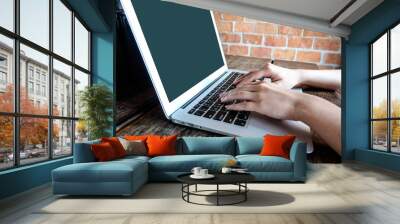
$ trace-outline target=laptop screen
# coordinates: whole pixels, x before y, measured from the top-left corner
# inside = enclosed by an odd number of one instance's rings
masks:
[[[210,12],[206,10],[170,3],[158,0],[131,0],[134,7],[145,38],[156,66],[162,83],[169,101],[172,101],[225,64],[221,54],[218,41]]]

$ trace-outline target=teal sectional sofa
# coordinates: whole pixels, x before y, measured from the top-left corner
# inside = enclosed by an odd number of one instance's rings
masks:
[[[249,172],[255,176],[257,182],[304,182],[306,178],[306,144],[296,141],[292,146],[289,159],[272,156],[262,156],[258,155],[263,144],[263,137],[182,137],[177,140],[177,155],[152,157],[140,156],[129,156],[121,159],[105,162],[96,162],[91,150],[90,145],[98,142],[96,141],[75,144],[74,163],[66,166],[60,167],[52,171],[53,194],[82,195],[132,195],[143,185],[149,181],[153,182],[176,181],[176,177],[181,174],[190,172],[193,167],[199,166],[208,169],[212,172],[218,172],[230,160],[236,160],[241,168],[247,168]]]

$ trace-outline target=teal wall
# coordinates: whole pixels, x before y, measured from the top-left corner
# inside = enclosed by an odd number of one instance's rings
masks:
[[[398,169],[399,165],[395,165],[388,160],[386,155],[382,156],[380,152],[373,151],[369,150],[370,129],[369,116],[369,107],[370,103],[369,94],[369,43],[391,26],[400,21],[400,0],[386,0],[376,8],[365,16],[352,26],[351,34],[348,40],[343,43],[343,90],[344,88],[342,115],[342,134],[343,158],[349,160],[355,159],[361,161],[374,165],[378,165],[388,169]],[[394,160],[399,157],[393,156]],[[360,149],[365,151],[358,152]],[[396,163],[400,164],[400,160]]]
[[[85,1],[79,0],[66,0],[80,16],[92,31],[92,53],[92,63],[91,67],[93,74],[92,79],[93,83],[102,83],[106,85],[115,93],[115,56],[114,52],[115,28],[115,0],[89,0]],[[51,180],[51,171],[56,168],[62,166],[72,163],[72,157],[50,161],[0,172],[0,199],[16,194],[47,183]],[[115,124],[110,129],[111,134],[115,134]],[[115,108],[115,99],[114,101],[114,110]]]

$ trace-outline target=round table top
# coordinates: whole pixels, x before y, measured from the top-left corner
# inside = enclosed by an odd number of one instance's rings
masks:
[[[177,180],[183,183],[190,184],[227,184],[246,183],[251,182],[255,180],[254,176],[248,173],[229,173],[225,174],[219,173],[214,173],[212,174],[216,177],[209,179],[194,179],[189,176],[193,173],[188,173],[186,174],[178,175]]]

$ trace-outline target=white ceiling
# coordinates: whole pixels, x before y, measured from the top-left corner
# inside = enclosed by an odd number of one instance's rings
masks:
[[[380,4],[384,0],[163,0],[206,9],[226,12],[251,18],[260,20],[309,29],[343,37],[348,37],[351,31],[350,27],[363,16]],[[349,5],[351,7],[345,7]]]
[[[272,9],[299,15],[311,17],[320,19],[329,20],[338,12],[350,2],[350,0],[253,0],[249,1],[243,0],[221,0],[227,2],[233,2],[237,3],[250,5],[266,9]]]

